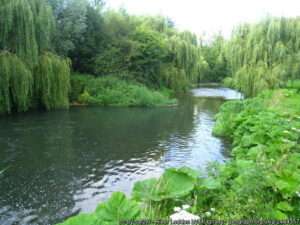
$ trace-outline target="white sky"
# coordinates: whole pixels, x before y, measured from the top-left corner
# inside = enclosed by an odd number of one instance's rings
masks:
[[[220,31],[227,37],[229,36],[233,27],[242,22],[253,22],[258,20],[267,15],[278,16],[300,16],[300,0],[106,0],[106,6],[117,9],[121,7],[125,8],[129,13],[141,15],[139,14],[155,15],[159,14],[170,17],[175,23],[178,28],[190,30],[200,35],[205,34],[209,36]]]

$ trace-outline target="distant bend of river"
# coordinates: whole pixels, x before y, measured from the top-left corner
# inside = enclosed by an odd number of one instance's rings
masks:
[[[42,112],[33,112],[0,118],[0,169],[8,168],[0,177],[0,225],[50,225],[60,222],[67,216],[77,211],[86,212],[92,212],[100,202],[108,198],[113,191],[121,191],[129,194],[135,181],[159,176],[165,168],[187,166],[197,169],[204,169],[208,162],[223,162],[226,145],[223,140],[212,136],[212,129],[215,123],[214,117],[222,103],[227,99],[241,98],[240,94],[232,90],[224,88],[200,88],[191,91],[191,94],[181,97],[177,107],[167,108],[120,108],[86,107],[72,108],[68,111]]]

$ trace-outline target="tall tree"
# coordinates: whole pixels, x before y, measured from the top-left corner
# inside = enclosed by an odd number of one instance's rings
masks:
[[[35,99],[44,104],[44,99],[40,95],[36,95],[34,90],[38,83],[36,79],[36,75],[51,83],[51,87],[58,88],[51,92],[54,96],[64,90],[64,94],[58,96],[65,99],[63,104],[52,105],[47,109],[59,107],[68,106],[65,102],[68,98],[69,80],[69,72],[63,63],[65,60],[61,58],[61,63],[56,63],[56,69],[51,71],[56,73],[55,79],[49,79],[47,74],[35,69],[41,65],[40,55],[44,55],[46,51],[51,50],[51,44],[54,27],[54,19],[51,8],[45,0],[0,0],[1,5],[0,10],[0,45],[0,113],[9,113],[12,111],[26,111],[34,104]],[[50,57],[47,63],[52,64],[56,61],[55,57]],[[41,89],[41,93],[48,93],[49,89]]]
[[[6,50],[16,54],[27,63],[32,66],[38,62],[38,56],[40,52],[50,49],[51,36],[54,28],[54,22],[51,7],[43,0],[1,0],[0,14],[1,18],[0,23],[0,47],[2,50]]]
[[[300,78],[299,56],[300,48],[300,18],[267,18],[262,21],[254,25],[245,24],[238,27],[233,33],[232,37],[225,48],[226,57],[228,61],[234,85],[248,96],[254,96],[264,89],[271,88],[275,88],[281,85],[282,82],[291,79]]]

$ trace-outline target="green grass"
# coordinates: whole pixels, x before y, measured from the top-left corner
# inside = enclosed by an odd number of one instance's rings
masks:
[[[91,76],[81,75],[78,74],[71,77],[72,91],[71,95],[71,99],[73,102],[75,101],[81,104],[93,105],[108,106],[123,106],[130,107],[135,106],[144,107],[167,106],[176,105],[177,103],[176,99],[172,99],[170,92],[166,88],[160,91],[152,90],[141,84],[127,81],[111,76],[107,77],[102,77],[96,78]]]

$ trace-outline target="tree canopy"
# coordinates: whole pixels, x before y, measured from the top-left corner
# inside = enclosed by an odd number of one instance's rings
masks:
[[[43,107],[47,109],[68,107],[68,95],[70,88],[70,75],[71,71],[102,77],[110,76],[141,83],[154,89],[169,88],[178,91],[183,91],[200,82],[220,82],[225,79],[225,83],[244,92],[246,96],[254,96],[265,89],[279,87],[289,80],[299,79],[300,69],[299,61],[300,57],[300,25],[299,18],[275,18],[269,17],[256,24],[243,24],[235,28],[230,39],[226,40],[219,34],[213,37],[208,43],[204,43],[198,36],[188,31],[179,31],[171,19],[161,16],[136,16],[130,15],[123,9],[115,11],[106,9],[103,1],[99,0],[0,0],[1,5],[0,10],[0,59],[2,67],[0,71],[1,112],[25,111],[32,107]]]

